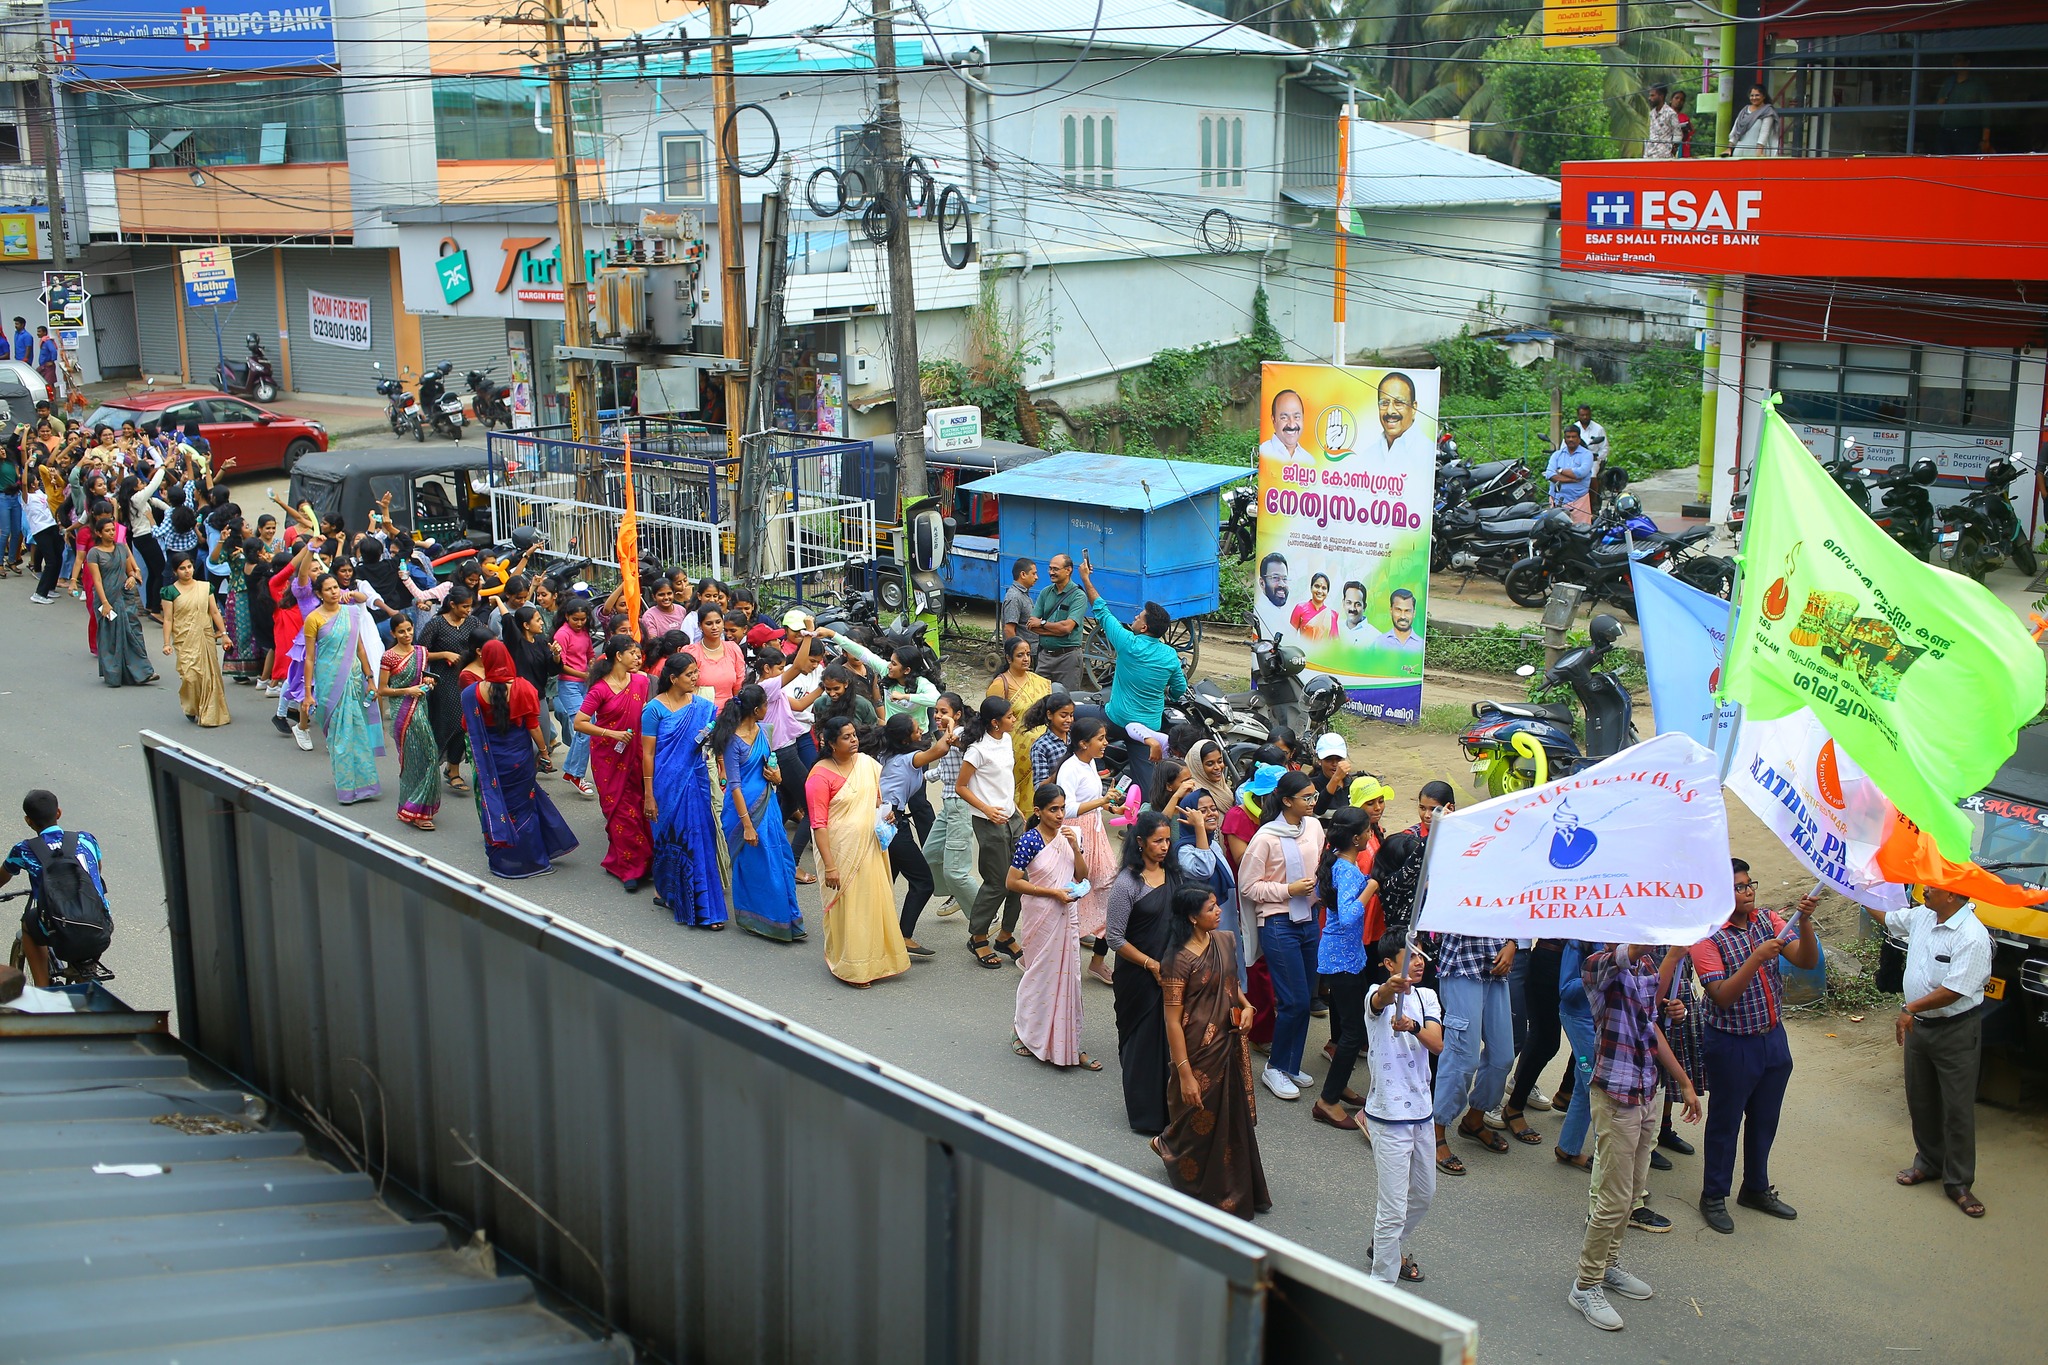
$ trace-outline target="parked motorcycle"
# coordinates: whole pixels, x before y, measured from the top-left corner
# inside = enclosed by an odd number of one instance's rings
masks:
[[[1495,796],[1536,786],[1612,756],[1637,742],[1630,696],[1613,671],[1597,669],[1619,640],[1624,629],[1615,618],[1604,613],[1594,617],[1589,626],[1590,644],[1564,653],[1543,675],[1543,687],[1570,686],[1583,717],[1583,744],[1574,733],[1574,715],[1570,703],[1478,701],[1471,706],[1474,722],[1460,737],[1460,744],[1472,766],[1474,785]],[[1522,677],[1534,676],[1534,667],[1525,664],[1518,672]]]
[[[425,428],[415,397],[406,390],[402,380],[395,378],[383,378],[381,371],[381,362],[373,362],[373,369],[377,374],[374,391],[387,399],[387,419],[395,435],[411,434],[416,441],[424,442]]]
[[[1464,486],[1463,501],[1474,508],[1506,507],[1535,497],[1536,481],[1529,469],[1518,460],[1493,461],[1475,466],[1463,460],[1449,460],[1437,467],[1437,488],[1442,489],[1455,482]]]
[[[476,418],[488,430],[498,428],[511,429],[512,423],[510,403],[511,387],[507,384],[501,384],[492,377],[490,367],[468,371],[464,379],[471,396],[471,405]]]
[[[1476,572],[1500,580],[1516,561],[1533,553],[1532,534],[1539,507],[1532,501],[1520,502],[1508,507],[1475,509],[1466,502],[1462,483],[1453,480],[1439,495],[1432,525],[1431,572],[1454,570],[1470,575]]]
[[[275,401],[279,392],[271,366],[257,333],[252,332],[246,335],[247,361],[235,362],[222,358],[216,367],[215,385],[223,392],[248,397],[265,404]]]
[[[1669,551],[1666,566],[1673,576],[1703,591],[1726,600],[1733,589],[1734,563],[1729,558],[1705,553],[1705,547],[1712,533],[1709,526],[1696,526],[1674,533],[1662,532],[1633,495],[1623,494],[1614,501],[1612,511],[1604,521],[1596,518],[1595,527],[1607,527],[1600,534],[1602,544],[1612,546],[1633,542],[1638,549],[1649,549],[1661,544]]]
[[[1938,479],[1938,467],[1933,459],[1923,458],[1907,464],[1899,464],[1869,478],[1869,486],[1882,490],[1879,507],[1872,515],[1877,524],[1885,529],[1894,541],[1918,558],[1934,562],[1936,524],[1932,502],[1927,490]]]
[[[1638,544],[1632,555],[1626,543],[1604,545],[1598,540],[1605,527],[1575,525],[1566,510],[1556,507],[1537,516],[1534,528],[1535,553],[1515,563],[1502,581],[1509,598],[1522,607],[1539,608],[1547,601],[1552,583],[1573,583],[1585,588],[1589,602],[1611,601],[1633,617],[1637,614],[1630,575],[1632,564],[1658,565],[1671,554],[1671,540],[1660,537]],[[1702,526],[1680,534],[1700,539],[1708,533]]]
[[[417,395],[418,408],[435,431],[460,441],[467,419],[460,396],[447,391],[446,381],[453,368],[453,362],[444,361],[421,375]]]
[[[1938,543],[1939,560],[1945,566],[1980,581],[2009,556],[2017,569],[2031,578],[2040,568],[2030,540],[2016,513],[2009,489],[2022,472],[2012,461],[2001,458],[1987,464],[1984,487],[1968,494],[1961,503],[1945,508]]]
[[[1253,485],[1245,484],[1233,489],[1225,495],[1226,519],[1219,533],[1219,553],[1222,558],[1234,558],[1241,563],[1253,557],[1256,536],[1257,490]]]

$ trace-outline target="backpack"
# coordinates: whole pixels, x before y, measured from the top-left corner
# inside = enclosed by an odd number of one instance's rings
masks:
[[[77,856],[78,832],[66,831],[60,849],[52,851],[42,836],[28,841],[42,867],[35,906],[45,942],[55,956],[68,965],[77,966],[97,962],[110,945],[113,929],[111,916],[104,897]]]

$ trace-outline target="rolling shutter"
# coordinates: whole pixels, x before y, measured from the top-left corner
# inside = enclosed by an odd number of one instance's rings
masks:
[[[509,381],[509,358],[506,345],[506,320],[502,318],[432,316],[420,317],[423,363],[430,367],[452,360],[454,367],[448,382],[451,391],[466,395],[465,375],[470,369],[491,368],[495,379],[501,383]]]
[[[143,374],[175,382],[180,370],[177,316],[182,287],[177,277],[175,252],[165,248],[138,247],[131,250],[137,328],[140,345],[140,363]]]
[[[375,396],[372,361],[381,361],[388,376],[396,373],[391,255],[387,248],[284,248],[286,309],[290,329],[293,388],[300,392]],[[308,290],[369,301],[371,348],[359,350],[313,340]]]

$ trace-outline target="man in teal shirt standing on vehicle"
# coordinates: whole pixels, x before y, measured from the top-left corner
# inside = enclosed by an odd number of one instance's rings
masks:
[[[1138,723],[1156,730],[1163,729],[1164,704],[1187,693],[1188,686],[1178,653],[1161,638],[1171,624],[1171,618],[1160,604],[1147,601],[1128,629],[1119,622],[1092,586],[1090,562],[1085,552],[1079,570],[1080,583],[1096,619],[1115,653],[1116,665],[1105,710],[1111,728],[1121,734],[1128,725]],[[1140,791],[1149,797],[1153,768],[1149,749],[1143,744],[1131,744],[1127,769]]]

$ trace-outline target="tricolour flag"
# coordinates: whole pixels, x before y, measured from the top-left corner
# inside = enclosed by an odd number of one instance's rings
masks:
[[[1956,801],[1979,790],[2014,751],[2018,727],[2042,708],[2044,656],[2012,611],[1973,581],[1914,559],[1851,502],[1793,435],[1773,404],[1765,412],[1743,546],[1740,604],[1727,652],[1723,695],[1742,703],[1750,720],[1772,720],[1810,708],[1846,755],[1951,859],[1968,858],[1969,826]]]

